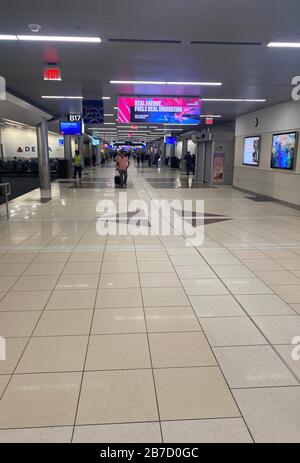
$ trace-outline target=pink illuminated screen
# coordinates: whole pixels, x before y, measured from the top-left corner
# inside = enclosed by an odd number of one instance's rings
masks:
[[[201,100],[198,98],[171,98],[149,97],[119,97],[118,102],[118,119],[119,123],[152,123],[161,124],[165,123],[170,124],[184,124],[182,125],[196,124],[200,124],[201,106]]]

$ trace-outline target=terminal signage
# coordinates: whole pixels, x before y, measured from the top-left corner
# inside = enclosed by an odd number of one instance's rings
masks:
[[[119,97],[118,102],[118,115],[119,123],[140,123],[180,124],[184,125],[195,124],[200,124],[201,106],[201,100],[198,98],[176,98],[148,97]]]
[[[103,124],[104,122],[104,115],[103,100],[83,100],[82,105],[82,117],[85,124]]]
[[[82,120],[82,115],[80,114],[69,114],[67,118],[69,122],[81,122]]]

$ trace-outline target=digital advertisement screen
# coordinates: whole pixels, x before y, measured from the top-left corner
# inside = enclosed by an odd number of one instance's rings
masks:
[[[166,136],[165,137],[165,144],[175,145],[177,141],[176,137]]]
[[[252,137],[248,137],[244,139],[243,165],[255,166],[258,166],[259,162],[260,152],[260,137],[258,136],[254,136]]]
[[[296,152],[297,142],[297,132],[289,132],[291,133],[275,134],[273,135],[272,146],[271,164],[271,168],[284,169],[289,170],[293,170]]]
[[[119,97],[118,102],[118,115],[119,123],[153,123],[180,124],[184,125],[195,124],[200,124],[201,106],[201,100],[198,98],[172,98],[150,97]]]
[[[61,135],[73,135],[78,136],[82,134],[82,123],[80,122],[69,122],[61,121],[60,124],[60,131]]]

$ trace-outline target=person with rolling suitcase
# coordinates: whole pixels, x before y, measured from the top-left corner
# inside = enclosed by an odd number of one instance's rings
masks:
[[[123,151],[122,151],[118,157],[117,156],[116,165],[120,175],[120,185],[121,187],[125,186],[126,188],[127,184],[128,172],[129,163],[128,159]]]

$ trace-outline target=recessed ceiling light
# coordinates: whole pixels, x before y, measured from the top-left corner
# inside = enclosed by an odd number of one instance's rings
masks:
[[[266,46],[271,47],[275,47],[292,48],[300,48],[300,43],[296,42],[271,42]]]
[[[265,102],[268,100],[264,99],[231,99],[213,98],[202,98],[202,101],[211,102]]]
[[[32,32],[36,33],[40,31],[42,28],[42,26],[38,24],[28,24],[28,27],[31,31]]]
[[[100,43],[101,41],[100,37],[82,37],[60,36],[53,36],[31,35],[17,35],[17,39],[21,41],[39,41],[60,42],[67,42],[88,43]]]

